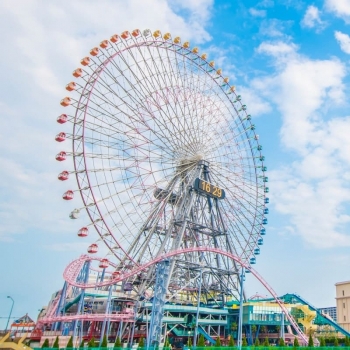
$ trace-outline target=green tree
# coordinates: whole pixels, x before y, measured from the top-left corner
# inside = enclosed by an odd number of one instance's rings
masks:
[[[88,347],[89,349],[94,348],[95,348],[95,339],[93,336],[88,343]]]
[[[80,349],[83,349],[85,344],[84,341],[85,340],[82,340],[79,346]]]
[[[221,347],[221,342],[220,337],[218,337],[216,338],[215,347]]]
[[[283,338],[279,338],[278,346],[283,347],[285,346],[285,342]]]
[[[264,347],[268,347],[269,346],[269,342],[268,337],[266,337],[263,344]]]
[[[107,348],[108,346],[108,342],[107,337],[108,336],[104,335],[101,345],[102,348]]]
[[[66,348],[73,348],[73,337],[71,336],[66,346]]]
[[[339,342],[337,337],[335,337],[334,344],[334,346],[337,346],[335,347],[339,346]]]
[[[246,337],[244,337],[246,336],[242,337],[242,346],[247,346],[248,345]]]
[[[145,346],[145,341],[143,337],[141,337],[139,341],[139,343],[138,347],[140,348],[144,348]],[[116,348],[116,345],[115,346]]]
[[[46,338],[43,343],[41,348],[49,348],[50,347],[49,344],[49,340]]]
[[[59,337],[57,336],[54,343],[52,347],[53,348],[59,349]]]
[[[325,339],[326,338],[322,337],[318,340],[320,340],[320,347],[325,347],[326,346]]]
[[[114,345],[114,348],[121,348],[122,344],[120,339],[121,338],[117,337]],[[142,337],[140,340],[141,343],[141,340],[144,341]],[[143,342],[142,347],[144,347],[144,343]],[[140,344],[139,345],[140,347]]]
[[[201,334],[198,341],[198,347],[204,347],[205,345],[205,339],[203,335],[204,334]]]
[[[228,345],[228,347],[233,348],[234,346],[234,341],[233,337],[230,337]]]
[[[294,339],[293,346],[294,348],[298,348],[300,346],[298,340],[298,339],[296,336]]]
[[[309,347],[314,347],[314,344],[311,332],[309,335],[308,346]]]
[[[259,347],[260,346],[260,342],[258,337],[256,337],[255,341],[254,346]]]
[[[350,346],[350,338],[349,337],[345,337],[345,341],[344,345],[348,347]]]
[[[238,328],[238,326],[236,322],[232,322],[231,325],[231,329],[232,331],[236,331]]]
[[[191,337],[188,337],[187,346],[190,348],[192,345],[192,341]]]

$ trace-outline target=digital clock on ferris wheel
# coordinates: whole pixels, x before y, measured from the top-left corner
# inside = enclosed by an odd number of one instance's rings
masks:
[[[214,185],[206,181],[199,178],[196,178],[195,182],[194,183],[194,189],[198,192],[202,194],[204,194],[214,198],[220,199],[224,199],[225,197],[225,191],[217,186]]]

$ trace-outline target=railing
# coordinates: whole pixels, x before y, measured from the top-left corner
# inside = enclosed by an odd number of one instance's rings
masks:
[[[238,350],[238,347],[223,346],[215,347],[217,346],[196,347],[183,345],[185,346],[182,348],[168,347],[164,347],[160,346],[156,349],[163,350],[181,350],[179,349],[188,350],[210,350],[208,349],[217,350]],[[290,346],[286,347],[274,346],[242,346],[242,350],[271,350],[272,348],[276,348],[276,350],[297,350],[312,349],[306,346],[296,347]],[[86,350],[136,350],[134,349],[143,350],[156,350],[152,347],[147,349],[146,347],[138,348],[136,344],[132,347],[103,347],[97,348],[99,347],[91,348],[85,347]],[[350,350],[350,347],[335,347],[332,346],[328,347],[315,347],[315,350]],[[33,348],[33,350],[52,350],[52,348]],[[81,350],[85,348],[66,348],[66,350],[74,350],[72,349]]]

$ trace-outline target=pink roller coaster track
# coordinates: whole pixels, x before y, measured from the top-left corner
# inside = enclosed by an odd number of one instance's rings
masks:
[[[198,252],[210,252],[223,255],[235,261],[242,267],[250,271],[260,282],[263,285],[276,301],[287,318],[305,344],[309,341],[297,323],[289,313],[283,302],[278,297],[278,296],[271,286],[262,278],[259,273],[246,263],[244,262],[238,257],[226,251],[217,248],[207,247],[192,247],[194,248],[179,249],[159,256],[146,264],[138,266],[134,269],[115,278],[112,278],[99,283],[91,284],[78,283],[76,280],[80,270],[85,262],[91,260],[97,260],[86,255],[82,256],[68,265],[64,272],[63,277],[69,284],[82,289],[99,287],[113,285],[132,276],[165,259],[182,254]],[[85,315],[77,315],[80,316],[87,316]],[[108,315],[102,315],[105,317]],[[62,317],[68,317],[67,315]]]

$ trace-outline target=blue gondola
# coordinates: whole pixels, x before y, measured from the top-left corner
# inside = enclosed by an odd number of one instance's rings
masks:
[[[263,238],[259,238],[257,241],[257,244],[261,246],[262,244],[263,246]]]
[[[254,250],[254,254],[257,255],[261,254],[260,253],[260,248],[255,248]]]
[[[265,187],[264,190],[265,193],[269,193],[269,187]]]
[[[266,235],[266,229],[264,228],[262,228],[260,232],[260,235]]]
[[[268,177],[264,177],[263,180],[263,182],[268,182]]]
[[[269,199],[267,196],[264,200],[264,203],[267,204],[269,203]]]
[[[264,218],[262,222],[263,225],[267,225],[268,223],[268,222],[267,218]]]
[[[256,258],[254,257],[252,258],[250,258],[250,264],[253,265],[251,264],[256,264]]]
[[[264,209],[264,214],[269,214],[269,209],[267,208]]]

